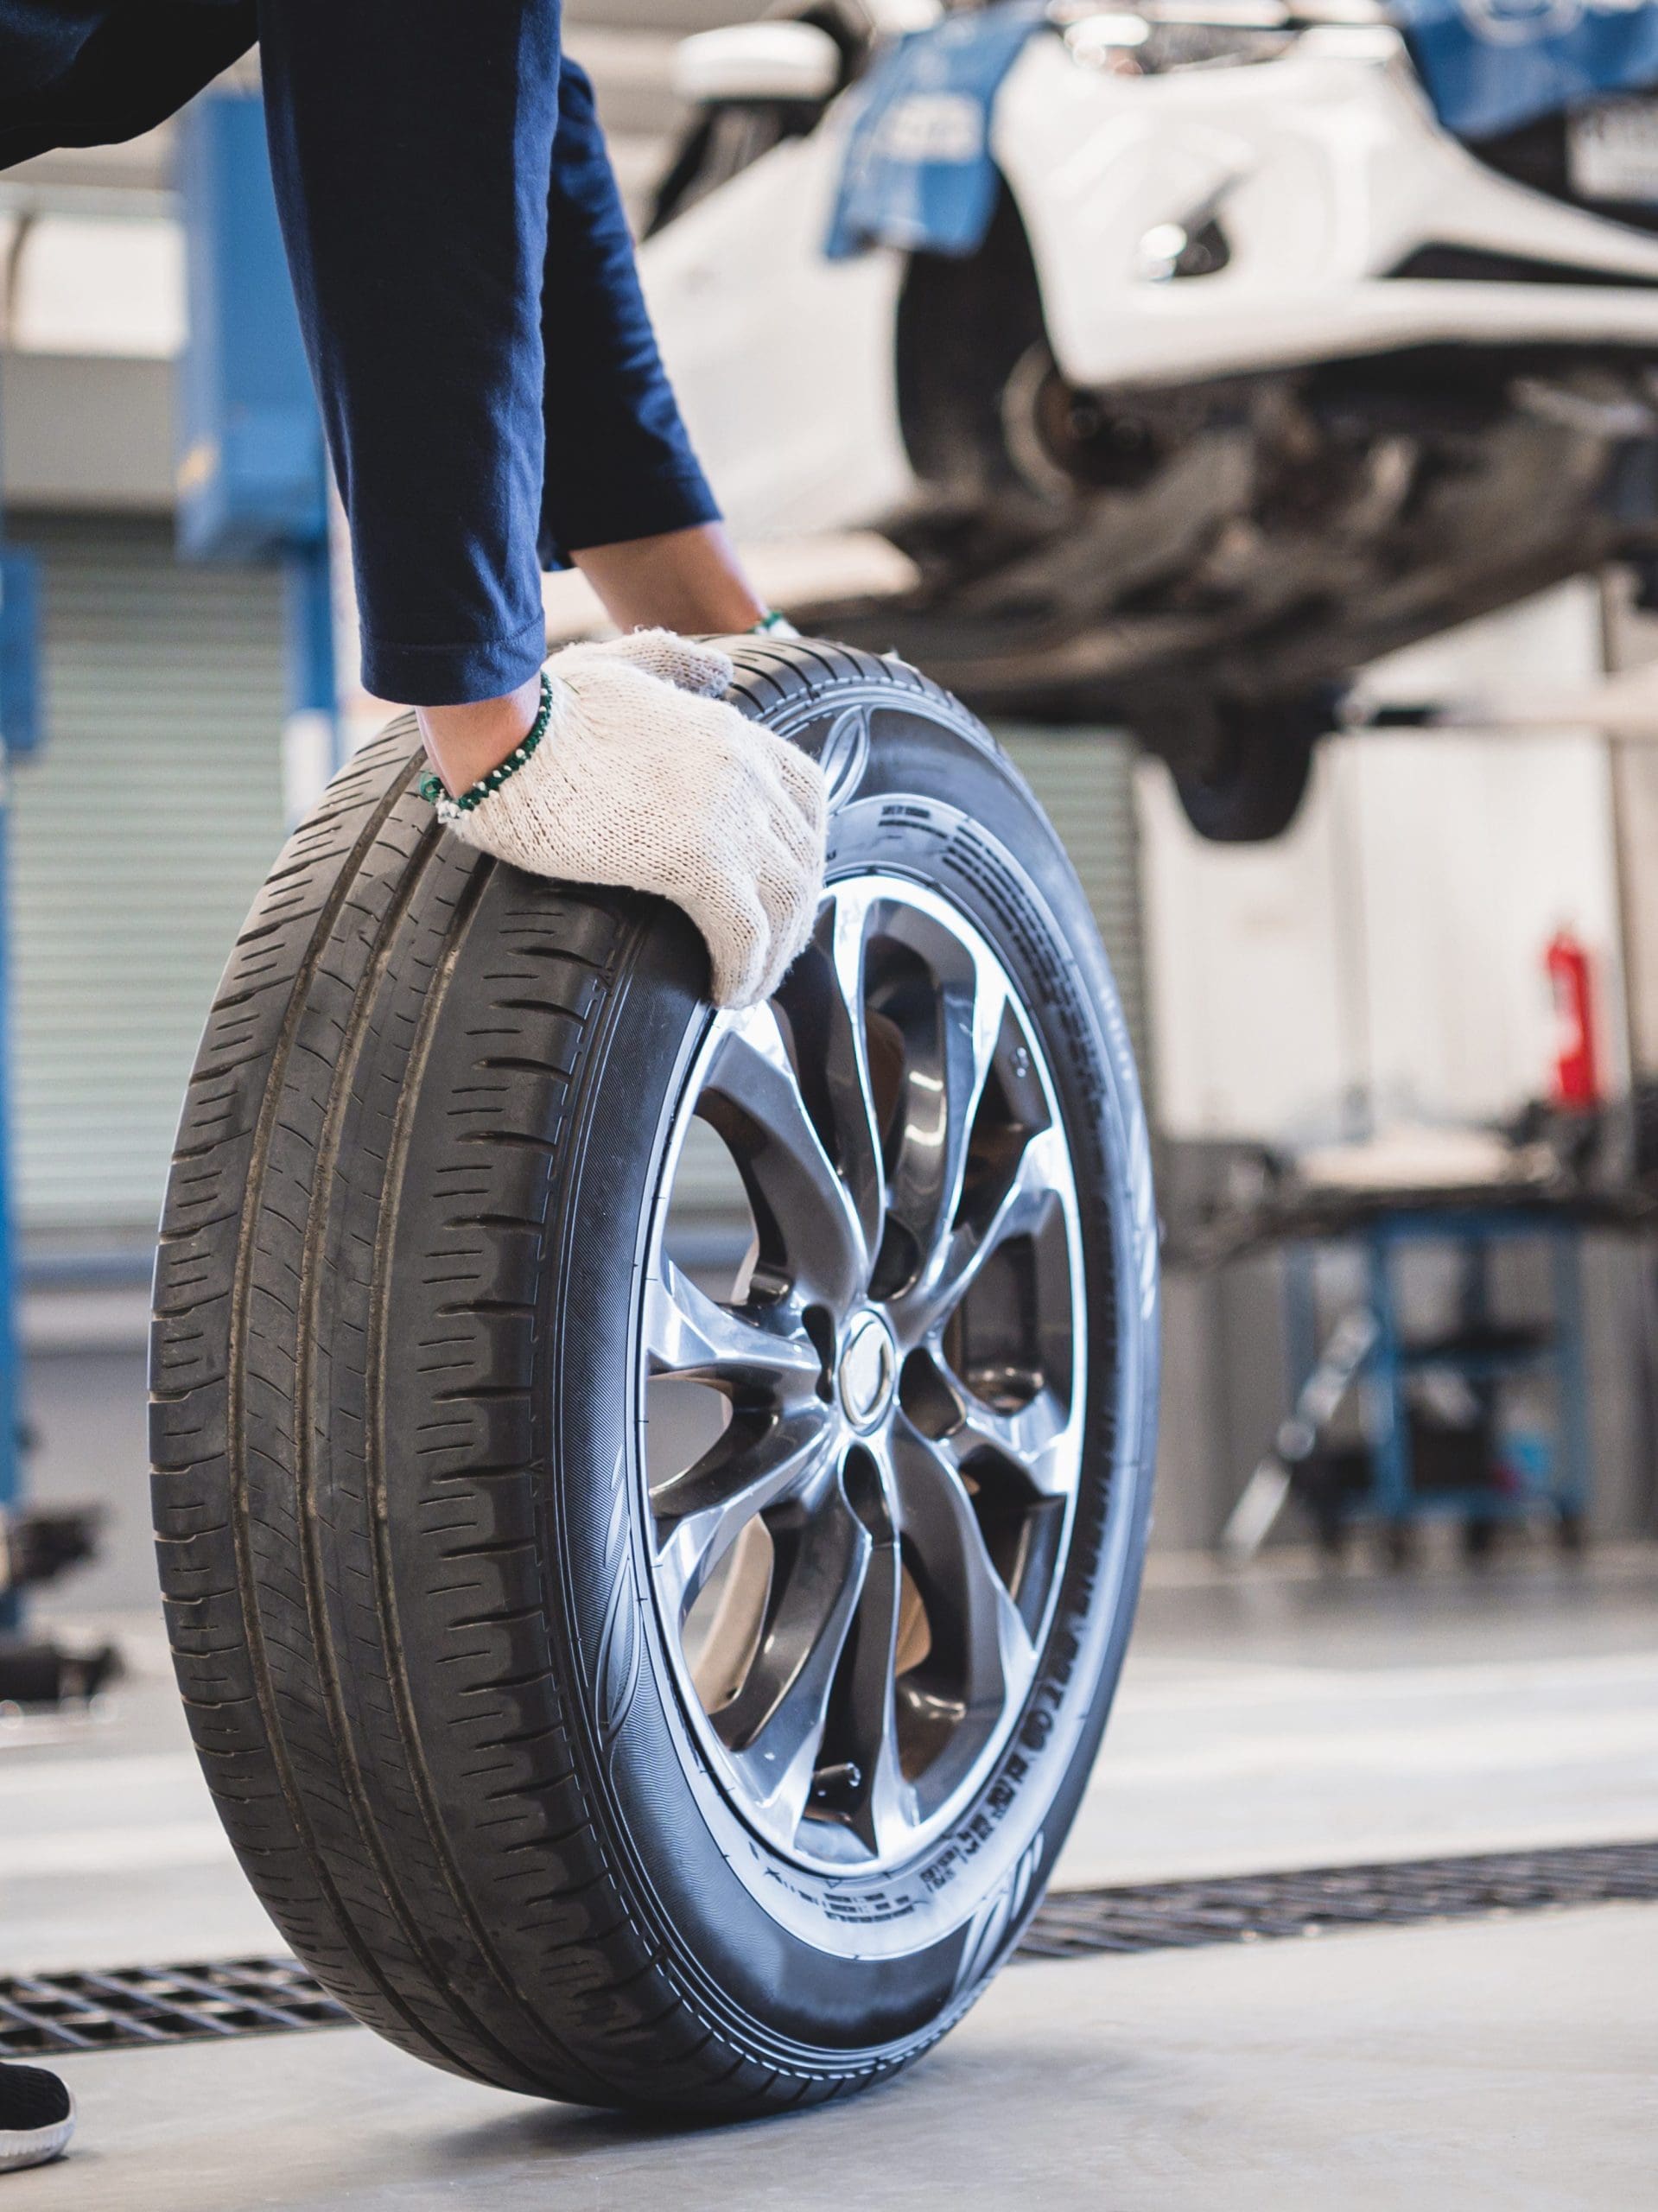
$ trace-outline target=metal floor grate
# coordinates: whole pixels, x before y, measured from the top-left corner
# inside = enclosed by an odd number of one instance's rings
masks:
[[[1310,1936],[1344,1928],[1405,1925],[1603,1902],[1658,1900],[1658,1840],[1484,1854],[1055,1892],[1042,1904],[1025,1934],[1019,1957],[1051,1960]],[[291,1958],[257,1959],[0,1979],[0,2057],[28,2057],[346,2024],[351,2018]]]
[[[207,2039],[348,2024],[352,2015],[323,1992],[295,1960],[280,1957],[0,1979],[0,2057],[19,2057]]]
[[[1051,1959],[1311,1936],[1344,1927],[1396,1926],[1609,1901],[1658,1900],[1658,1841],[1502,1853],[1054,1892],[1039,1910],[1023,1937],[1020,1957]]]

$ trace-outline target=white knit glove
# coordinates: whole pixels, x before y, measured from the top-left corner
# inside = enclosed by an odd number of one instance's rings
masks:
[[[768,997],[808,941],[823,887],[827,817],[826,782],[816,763],[723,701],[734,666],[718,649],[657,629],[561,651],[545,666],[553,690],[552,715],[531,757],[467,812],[441,803],[439,810],[464,840],[531,874],[576,882],[628,887],[664,896],[685,910],[708,943],[715,1003],[740,1008]]]

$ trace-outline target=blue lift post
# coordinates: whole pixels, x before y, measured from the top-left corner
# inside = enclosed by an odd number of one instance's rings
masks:
[[[16,1264],[11,1122],[12,1076],[11,1068],[9,848],[10,783],[13,762],[36,749],[41,735],[39,670],[40,580],[37,559],[30,552],[0,543],[0,1512],[14,1507],[22,1497],[22,1484],[21,1436],[22,1397],[16,1310]],[[0,1595],[0,1630],[15,1631],[22,1625],[22,1594],[9,1589]]]
[[[189,338],[180,366],[177,533],[181,556],[186,560],[279,564],[285,574],[289,721],[324,723],[328,766],[340,760],[326,451],[281,241],[265,140],[263,104],[257,92],[214,89],[197,99],[182,118],[177,174],[186,235]]]
[[[178,544],[185,559],[280,563],[286,575],[289,715],[326,721],[331,763],[339,751],[325,448],[283,252],[265,145],[262,103],[257,94],[212,91],[192,105],[182,129],[180,183],[187,237],[190,334],[179,373]],[[16,1264],[11,1146],[9,905],[6,869],[11,765],[40,741],[40,573],[33,555],[4,543],[0,531],[0,1513],[14,1507],[22,1495],[21,1389],[16,1306]],[[22,1626],[20,1593],[0,1588],[0,1633]]]

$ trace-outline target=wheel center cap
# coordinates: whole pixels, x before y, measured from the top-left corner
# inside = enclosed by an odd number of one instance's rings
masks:
[[[842,1406],[848,1421],[858,1429],[869,1429],[886,1414],[893,1396],[898,1373],[897,1349],[890,1330],[880,1314],[866,1311],[851,1324],[839,1363],[837,1386]]]

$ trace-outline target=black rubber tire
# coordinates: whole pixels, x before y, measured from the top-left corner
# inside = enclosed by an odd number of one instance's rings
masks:
[[[1212,757],[1202,769],[1176,764],[1172,771],[1181,806],[1192,827],[1207,840],[1226,843],[1267,842],[1286,832],[1299,811],[1310,784],[1317,743],[1331,725],[1328,708],[1320,703],[1278,705],[1223,702],[1217,706],[1217,742]]]
[[[1084,1469],[1069,1563],[1030,1700],[969,1820],[873,1890],[853,1880],[748,1884],[677,1700],[645,1561],[631,1362],[641,1249],[680,1073],[708,1023],[705,954],[690,924],[662,901],[543,883],[480,857],[440,829],[414,786],[423,761],[407,717],[356,758],[283,852],[231,958],[190,1086],[163,1218],[152,1346],[154,1509],[175,1663],[204,1770],[243,1866],[295,1952],[359,2018],[425,2060],[505,2087],[576,2101],[737,2117],[821,2101],[889,2075],[948,2030],[1013,1946],[1073,1816],[1107,1713],[1131,1618],[1149,1506],[1156,1388],[1156,1255],[1147,1141],[1125,1027],[1080,887],[1032,796],[977,724],[908,667],[828,646],[738,642],[735,702],[825,758],[837,793],[830,874],[878,861],[929,880],[975,918],[1026,995],[1062,1099],[1082,1202],[1091,1330]]]
[[[1499,1551],[1504,1531],[1501,1520],[1490,1515],[1473,1514],[1465,1518],[1460,1525],[1460,1551],[1464,1561],[1471,1567],[1484,1567],[1490,1564]]]

